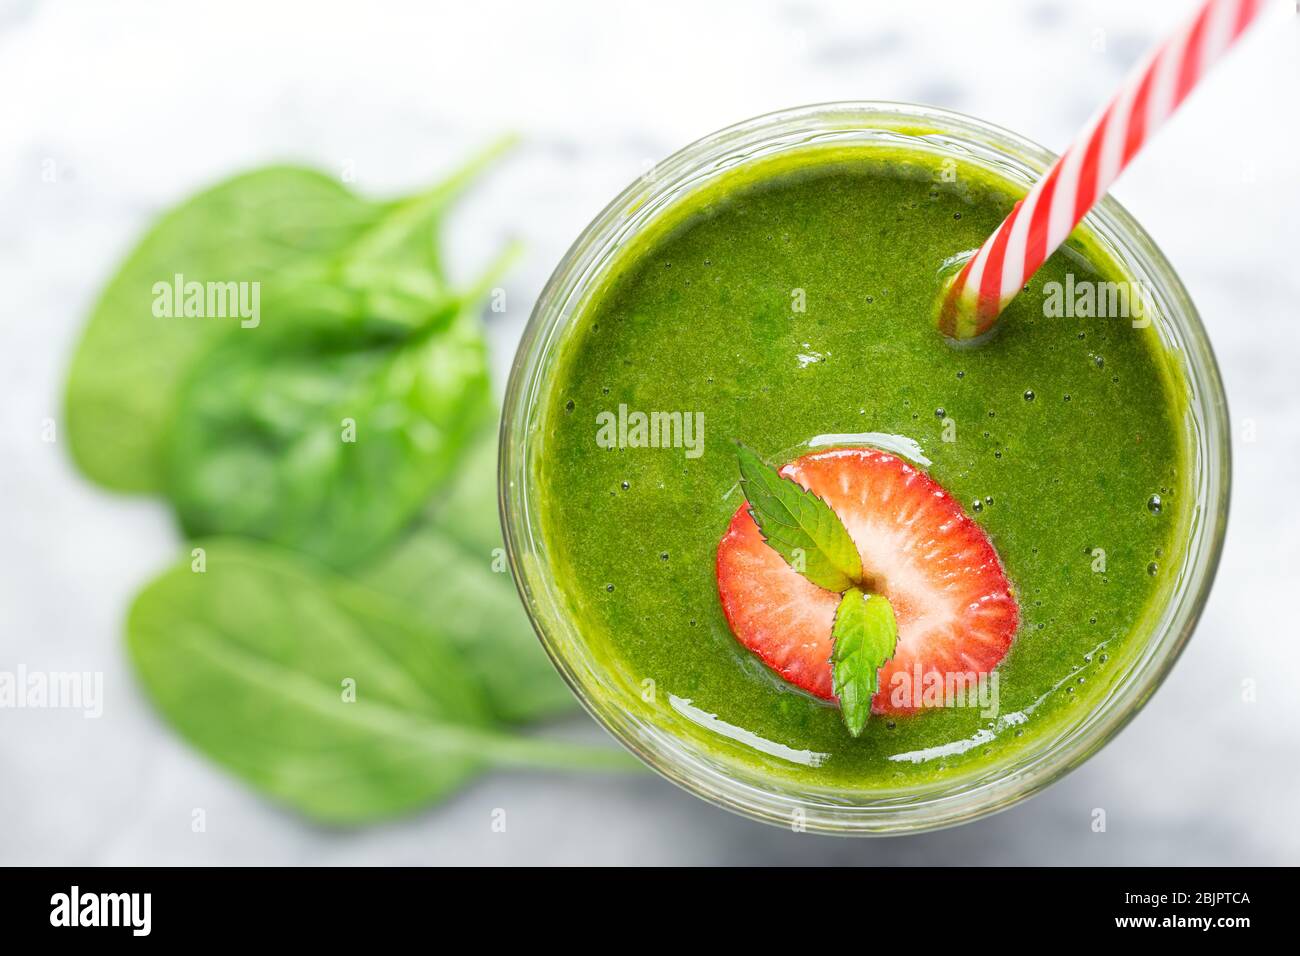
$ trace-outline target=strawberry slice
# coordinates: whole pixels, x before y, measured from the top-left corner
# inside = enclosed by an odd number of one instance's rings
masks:
[[[871,449],[835,448],[807,455],[783,467],[780,473],[822,497],[840,518],[860,552],[868,588],[889,598],[899,626],[896,654],[879,672],[880,688],[871,702],[874,714],[912,713],[916,699],[899,705],[890,700],[895,674],[905,672],[914,685],[916,674],[987,673],[997,666],[1009,649],[1018,625],[1018,607],[998,556],[984,531],[937,482],[897,457]],[[786,680],[819,697],[832,701],[831,636],[839,595],[811,583],[766,544],[745,503],[741,503],[719,545],[716,572],[723,610],[737,639]]]

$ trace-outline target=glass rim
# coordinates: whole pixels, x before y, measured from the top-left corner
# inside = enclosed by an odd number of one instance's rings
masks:
[[[865,142],[874,135],[923,151],[954,154],[1026,189],[1057,157],[1040,145],[1000,126],[940,108],[888,101],[841,101],[774,111],[727,127],[678,150],[616,196],[579,235],[555,269],[535,305],[511,366],[500,433],[498,495],[507,555],[522,602],[546,652],[581,704],[606,730],[660,775],[716,805],[763,822],[826,833],[865,835],[920,832],[952,826],[1001,811],[1037,793],[1084,762],[1124,728],[1164,680],[1193,633],[1212,587],[1226,530],[1231,473],[1231,456],[1226,399],[1215,357],[1194,304],[1171,265],[1135,219],[1108,194],[1086,216],[1082,225],[1151,294],[1156,329],[1169,353],[1180,358],[1189,395],[1184,425],[1193,501],[1185,510],[1188,529],[1182,563],[1156,625],[1126,672],[1087,715],[1004,769],[917,792],[917,799],[884,798],[848,803],[824,790],[775,785],[757,770],[747,776],[684,746],[677,736],[621,707],[588,687],[593,662],[573,660],[572,649],[584,643],[566,614],[547,560],[532,491],[530,461],[536,452],[536,420],[546,369],[571,318],[621,246],[689,192],[745,162],[819,142]]]

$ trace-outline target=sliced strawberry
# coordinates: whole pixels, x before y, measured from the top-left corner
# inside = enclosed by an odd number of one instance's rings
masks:
[[[858,548],[869,588],[890,598],[898,622],[896,656],[879,670],[880,687],[871,704],[874,713],[907,713],[917,707],[891,701],[894,675],[905,671],[914,685],[916,674],[988,673],[1008,651],[1018,625],[1018,607],[998,556],[984,531],[939,484],[922,472],[893,455],[869,449],[838,448],[807,455],[781,468],[781,473],[823,498],[840,518]],[[728,622],[739,641],[785,679],[823,699],[832,699],[831,633],[839,595],[811,584],[766,543],[743,502],[719,544],[716,569],[720,596]]]

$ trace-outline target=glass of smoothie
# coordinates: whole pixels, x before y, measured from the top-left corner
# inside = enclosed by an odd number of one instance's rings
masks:
[[[793,109],[746,121],[684,148],[625,190],[583,232],[551,276],[523,337],[508,384],[499,483],[509,557],[525,604],[548,654],[592,716],[659,773],[717,805],[797,830],[870,835],[943,828],[1006,808],[1060,778],[1111,739],[1154,693],[1190,636],[1212,584],[1226,525],[1230,462],[1225,396],[1205,332],[1183,285],[1147,234],[1113,199],[1104,198],[1006,309],[992,334],[970,344],[945,339],[934,320],[945,283],[1055,158],[1025,138],[961,114],[909,104],[854,102]],[[839,669],[841,588],[803,564],[821,559],[781,541],[782,528],[738,478],[742,450],[850,538],[856,586],[889,599],[892,638],[853,720]]]

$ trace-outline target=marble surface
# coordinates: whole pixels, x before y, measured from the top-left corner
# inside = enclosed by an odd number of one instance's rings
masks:
[[[529,254],[507,284],[509,312],[492,320],[496,366],[504,369],[537,292],[568,243],[610,197],[651,163],[691,140],[747,116],[801,103],[854,98],[917,100],[973,113],[1060,149],[1152,39],[1185,15],[1191,2],[609,3],[52,3],[0,0],[0,289],[0,668],[103,671],[106,713],[97,721],[66,711],[0,710],[0,863],[486,863],[1045,863],[1300,863],[1295,797],[1300,791],[1300,645],[1296,606],[1300,548],[1300,398],[1296,389],[1300,149],[1294,97],[1300,75],[1297,22],[1291,2],[1273,2],[1263,23],[1125,173],[1115,192],[1162,246],[1195,298],[1217,349],[1232,407],[1235,465],[1232,517],[1219,578],[1199,631],[1168,681],[1129,729],[1081,769],[1023,806],[970,826],[918,837],[856,842],[778,831],[721,812],[657,779],[502,774],[486,778],[442,807],[397,823],[354,832],[319,830],[266,803],[188,749],[154,717],[131,680],[120,639],[123,610],[139,584],[176,554],[177,536],[161,504],[106,495],[75,474],[60,443],[42,441],[43,421],[57,417],[68,352],[97,289],[143,226],[182,194],[238,168],[285,158],[355,173],[359,189],[381,195],[418,186],[503,129],[519,131],[523,146],[457,213],[450,232],[454,267],[466,276],[509,236],[525,240]],[[597,740],[602,732],[579,717],[566,730]],[[207,832],[190,832],[193,807],[207,810]],[[491,832],[492,809],[508,810],[507,832]],[[1107,832],[1090,829],[1096,807],[1107,809]],[[1243,701],[1244,680],[1255,681],[1256,701]]]

